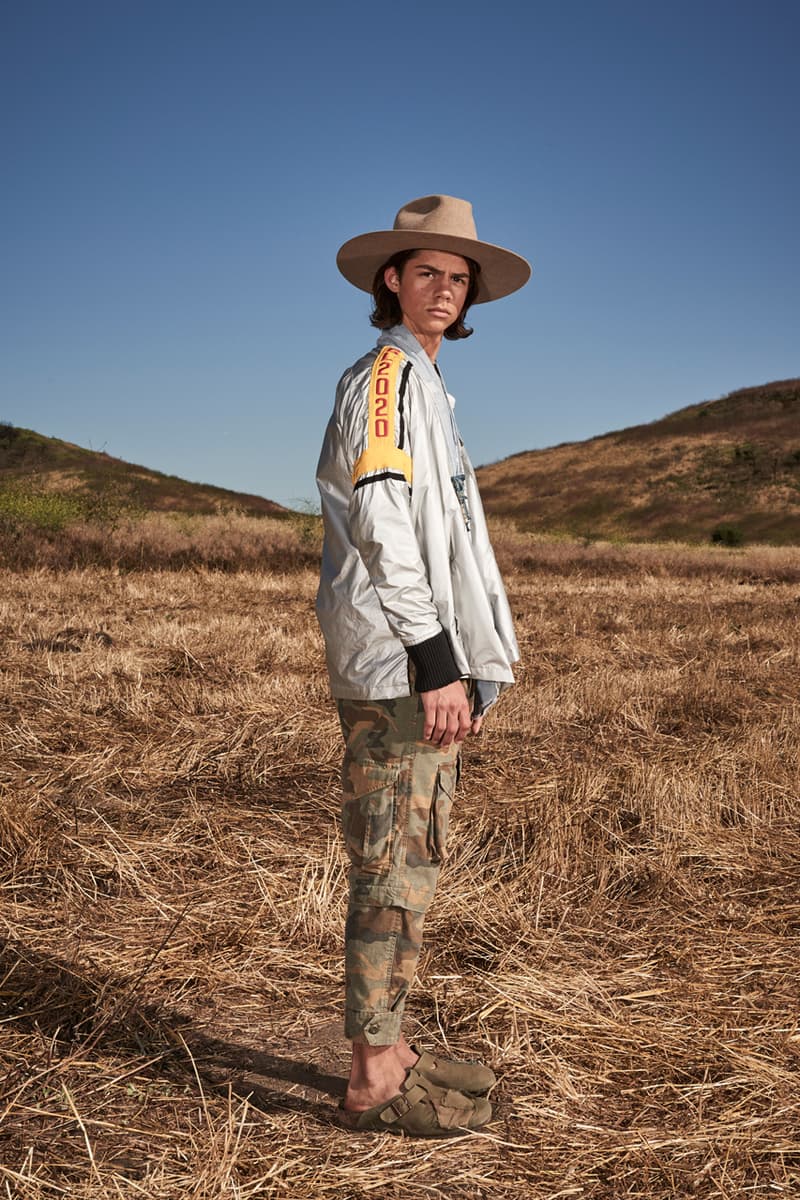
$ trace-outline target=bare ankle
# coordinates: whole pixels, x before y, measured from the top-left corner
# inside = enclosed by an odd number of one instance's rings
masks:
[[[399,1049],[399,1043],[391,1046],[371,1046],[364,1043],[353,1043],[353,1055],[349,1081],[343,1107],[352,1111],[364,1110],[391,1098],[397,1094],[406,1076],[407,1068]]]
[[[402,1034],[397,1044],[398,1057],[406,1069],[412,1068],[420,1056],[411,1048]]]

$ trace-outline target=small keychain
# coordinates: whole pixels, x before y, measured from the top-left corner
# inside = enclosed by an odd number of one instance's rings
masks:
[[[466,491],[466,478],[464,474],[456,474],[451,477],[454,488],[460,504],[465,525],[467,532],[471,530],[471,521]]]

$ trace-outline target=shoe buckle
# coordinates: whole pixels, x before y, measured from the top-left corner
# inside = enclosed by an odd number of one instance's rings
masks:
[[[408,1099],[405,1095],[400,1095],[383,1109],[381,1113],[381,1119],[389,1121],[403,1117],[409,1111],[412,1106]]]

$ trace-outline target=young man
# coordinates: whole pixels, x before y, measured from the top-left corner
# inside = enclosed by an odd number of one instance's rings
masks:
[[[442,340],[470,336],[464,321],[469,305],[496,299],[524,286],[531,272],[527,262],[514,253],[478,240],[470,203],[440,194],[412,201],[398,212],[393,229],[355,237],[341,247],[336,262],[345,279],[374,296],[371,323],[382,330],[376,346],[340,379],[317,470],[325,532],[317,612],[326,642],[328,668],[345,741],[343,828],[351,864],[346,941],[346,1035],[353,1043],[352,1064],[344,1108],[353,1127],[426,1136],[449,1135],[486,1124],[492,1113],[485,1095],[496,1080],[487,1067],[435,1058],[408,1045],[401,1033],[402,1012],[420,951],[422,926],[445,854],[449,810],[456,782],[461,741],[479,730],[485,712],[513,679],[511,665],[518,656],[509,608],[489,541],[475,477],[455,425],[452,402],[436,363]]]

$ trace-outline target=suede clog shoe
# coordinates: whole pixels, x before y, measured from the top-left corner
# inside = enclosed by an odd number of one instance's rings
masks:
[[[479,1063],[448,1059],[429,1053],[412,1044],[411,1049],[420,1056],[413,1069],[439,1087],[454,1089],[470,1096],[485,1096],[497,1082],[495,1074],[487,1067]]]
[[[389,1133],[424,1138],[450,1137],[461,1136],[484,1125],[491,1119],[492,1110],[488,1100],[465,1095],[457,1090],[438,1087],[412,1067],[396,1096],[362,1112],[350,1112],[343,1110],[343,1122],[356,1131]]]

